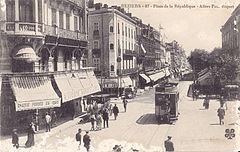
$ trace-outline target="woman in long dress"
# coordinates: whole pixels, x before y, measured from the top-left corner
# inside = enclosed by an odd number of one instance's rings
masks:
[[[28,135],[27,140],[25,144],[26,147],[29,147],[34,146],[34,139],[35,129],[34,124],[35,123],[31,122],[27,131]]]

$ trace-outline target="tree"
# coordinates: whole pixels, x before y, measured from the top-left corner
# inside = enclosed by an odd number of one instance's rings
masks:
[[[194,71],[195,72],[197,73],[204,69],[209,67],[209,53],[206,51],[202,49],[195,49],[195,50],[191,52],[190,57],[188,57],[188,59],[189,63]]]

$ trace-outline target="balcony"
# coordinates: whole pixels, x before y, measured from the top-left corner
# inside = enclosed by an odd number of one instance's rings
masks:
[[[0,25],[2,31],[6,32],[6,34],[11,35],[22,35],[37,36],[41,36],[42,38],[44,31],[44,25],[41,23],[36,23],[20,22],[0,22],[1,27]]]
[[[138,70],[137,66],[136,68],[126,69],[122,69],[122,75],[131,74],[136,73]]]
[[[54,36],[58,36],[64,38],[79,40],[83,41],[87,41],[87,40],[86,36],[87,37],[85,33],[81,33],[78,31],[74,31],[63,29],[61,29],[56,26],[52,26],[46,25],[45,28],[45,34],[47,35]]]

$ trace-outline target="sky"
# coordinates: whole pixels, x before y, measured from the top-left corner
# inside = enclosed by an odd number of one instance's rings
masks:
[[[204,49],[210,52],[216,47],[221,47],[222,40],[221,35],[220,29],[231,15],[234,10],[239,4],[238,0],[96,0],[93,2],[97,3],[99,2],[104,4],[108,4],[108,6],[116,5],[121,6],[125,6],[125,10],[130,12],[132,15],[142,19],[144,24],[150,24],[158,30],[160,24],[162,28],[161,31],[162,35],[165,35],[164,39],[168,42],[175,40],[184,48],[187,55],[196,48],[200,49]],[[126,8],[125,4],[150,4],[148,8],[138,8],[134,7]],[[176,7],[179,5],[185,5],[184,4],[192,7],[182,8]],[[167,8],[159,8],[161,4],[169,7]],[[158,5],[158,8],[153,8],[154,5]],[[174,7],[170,9],[170,5]],[[200,9],[201,6],[206,5]]]

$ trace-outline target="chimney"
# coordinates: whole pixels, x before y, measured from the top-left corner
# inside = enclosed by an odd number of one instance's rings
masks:
[[[89,0],[88,3],[88,8],[94,8],[94,0]]]
[[[95,5],[95,9],[98,10],[100,10],[102,7],[102,3],[96,3]]]
[[[103,5],[104,8],[108,8],[108,5],[106,4]]]
[[[131,17],[132,15],[132,13],[126,13],[127,16]]]

